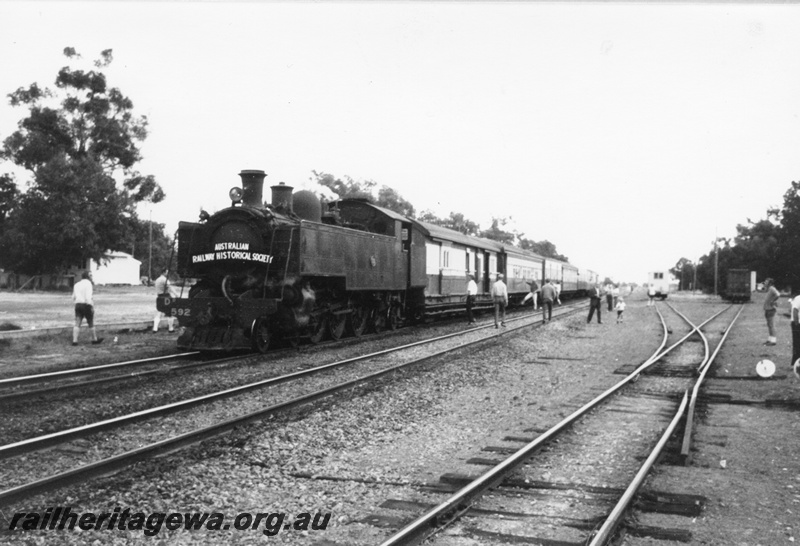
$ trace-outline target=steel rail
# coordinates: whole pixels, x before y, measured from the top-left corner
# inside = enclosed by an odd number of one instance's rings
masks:
[[[687,418],[681,450],[681,456],[687,461],[690,449],[695,410],[700,387],[710,367],[723,345],[728,335],[744,309],[744,305],[740,305],[740,309],[725,331],[720,341],[717,345],[713,353],[700,371],[700,375],[693,389],[687,414]]]
[[[380,370],[352,380],[255,411],[247,414],[198,429],[86,465],[5,490],[0,492],[0,505],[20,500],[48,490],[119,470],[139,461],[161,454],[168,453],[217,435],[247,423],[261,420],[267,416],[294,408],[315,401],[344,390],[349,389],[429,360],[494,339],[498,336],[490,336],[471,341]],[[394,348],[347,360],[342,363],[366,359],[377,355],[381,355],[401,349]],[[401,348],[406,348],[416,346],[432,340],[410,343]],[[460,333],[453,333],[436,339],[450,338]],[[320,368],[328,368],[341,363],[331,363]]]
[[[4,387],[15,387],[52,380],[69,379],[76,376],[107,371],[129,366],[145,365],[160,361],[166,361],[200,355],[200,350],[172,355],[121,362],[83,368],[76,368],[39,374],[0,379],[0,390]],[[130,379],[163,372],[163,369],[143,372],[138,372],[74,384],[66,384],[50,388],[27,391],[8,391],[0,394],[0,402],[26,396],[33,396],[63,390],[123,379]],[[231,360],[253,358],[254,354],[241,354],[204,362],[171,368],[167,371],[186,369],[206,365],[211,366]],[[522,317],[512,317],[509,322],[523,320],[530,315]],[[488,328],[490,325],[483,325],[465,331],[470,331]],[[569,305],[564,307],[569,310]]]
[[[661,352],[666,344],[667,330],[665,322],[658,308],[655,308],[661,320],[664,335],[662,342],[650,358],[623,379],[575,411],[494,467],[462,488],[447,499],[412,522],[380,544],[380,546],[393,546],[417,544],[425,539],[443,523],[451,521],[459,514],[467,510],[471,502],[485,491],[496,486],[504,480],[506,475],[513,471],[551,439],[559,434],[588,412],[633,380],[645,369],[656,362],[673,348]]]
[[[700,334],[705,343],[705,354],[701,367],[702,371],[695,381],[691,400],[686,390],[679,409],[660,440],[635,477],[591,541],[589,546],[599,546],[606,544],[617,528],[634,495],[641,485],[683,416],[685,412],[687,420],[684,430],[684,445],[688,453],[688,440],[691,436],[692,420],[694,410],[693,405],[696,401],[697,394],[711,363],[722,346],[729,331],[743,310],[743,305],[726,329],[723,337],[717,345],[713,354],[709,355],[707,339],[701,332]],[[688,323],[693,326],[692,322],[672,306],[668,304],[671,309]],[[704,325],[732,307],[729,306],[705,321]]]
[[[28,390],[15,390],[0,394],[0,404],[16,399],[43,395],[57,392],[61,393],[111,382],[118,383],[122,381],[147,377],[153,375],[175,372],[181,372],[195,368],[218,365],[226,362],[244,358],[240,356],[232,356],[214,360],[194,362],[187,364],[142,371],[132,371],[125,374],[67,383],[62,383],[51,386]]]
[[[589,546],[599,546],[604,544],[613,533],[631,501],[652,468],[681,419],[687,406],[688,398],[688,389],[684,395],[677,411],[667,428],[646,460],[611,512],[609,516],[590,542]]]
[[[656,311],[661,321],[663,336],[662,342],[652,355],[626,377],[578,409],[502,462],[459,490],[450,497],[409,524],[383,542],[380,546],[393,546],[417,544],[434,532],[437,526],[452,519],[469,508],[469,504],[484,491],[501,483],[505,476],[524,462],[552,438],[562,432],[569,426],[627,384],[635,379],[645,370],[654,364],[681,344],[703,326],[715,318],[721,311],[693,329],[670,347],[664,349],[667,342],[668,329],[660,309],[656,305]]]
[[[10,378],[4,379],[0,379],[0,388],[8,386],[16,386],[56,379],[67,378],[74,376],[95,373],[127,366],[142,365],[165,360],[169,360],[199,355],[198,351],[158,357],[114,363],[82,368],[76,368],[52,372]]]
[[[197,397],[152,408],[32,438],[0,446],[0,461],[17,455],[33,452],[106,430],[116,428],[148,419],[167,415],[255,390],[272,386],[349,364],[374,358],[422,345],[433,343],[482,329],[488,329],[492,325],[484,325],[428,339],[414,342],[400,346],[330,363],[268,379],[231,388]],[[530,325],[526,324],[516,328],[506,329],[494,335],[475,341],[481,342]],[[472,341],[452,349],[470,345]],[[520,317],[513,320],[523,320],[528,317]]]

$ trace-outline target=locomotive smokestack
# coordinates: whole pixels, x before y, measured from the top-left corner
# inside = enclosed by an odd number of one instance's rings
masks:
[[[243,192],[243,196],[242,201],[244,205],[252,207],[263,208],[263,185],[264,179],[267,175],[263,170],[242,170],[239,174],[242,180]]]
[[[292,195],[293,187],[287,185],[283,182],[281,182],[277,185],[271,186],[272,194],[272,198],[271,205],[277,210],[286,213],[292,213],[293,211]]]

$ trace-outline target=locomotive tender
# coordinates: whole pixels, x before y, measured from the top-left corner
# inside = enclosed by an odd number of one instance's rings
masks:
[[[433,316],[464,312],[467,273],[473,275],[479,288],[475,309],[491,308],[490,287],[498,272],[505,274],[511,305],[519,303],[529,290],[529,280],[562,282],[562,297],[585,293],[588,287],[600,281],[596,273],[488,239],[470,237],[449,229],[408,218],[360,199],[342,199],[326,205],[325,211],[318,197],[307,191],[293,192],[284,182],[272,187],[271,205],[263,203],[264,170],[242,170],[242,188],[230,189],[231,206],[210,216],[202,212],[200,222],[180,222],[178,231],[177,272],[181,277],[197,279],[191,289],[177,297],[159,297],[157,309],[178,318],[180,326],[179,347],[193,350],[250,349],[264,353],[276,338],[293,343],[303,339],[316,343],[328,335],[336,340],[346,334],[359,336],[368,330],[379,331]]]

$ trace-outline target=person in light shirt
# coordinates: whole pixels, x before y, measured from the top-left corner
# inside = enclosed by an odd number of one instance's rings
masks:
[[[75,304],[75,324],[73,328],[73,336],[72,345],[77,346],[81,323],[85,318],[90,330],[92,338],[92,344],[98,344],[102,342],[104,338],[98,338],[94,324],[93,285],[90,272],[84,271],[82,274],[82,280],[74,284],[73,292],[73,300]]]
[[[170,296],[171,292],[168,277],[168,271],[164,270],[160,276],[154,281],[157,297],[162,296]],[[157,311],[154,318],[152,332],[157,334],[161,319],[164,313]],[[174,317],[168,315],[167,323],[169,333],[174,332]]]
[[[499,328],[499,326],[505,326],[505,311],[508,304],[508,294],[506,285],[503,281],[503,275],[498,273],[496,282],[492,286],[491,293],[494,303],[495,328]]]
[[[468,275],[467,291],[466,304],[466,311],[469,325],[476,322],[474,318],[472,309],[474,304],[477,293],[477,285],[474,279],[474,275]]]
[[[771,278],[767,278],[764,282],[764,286],[767,292],[763,307],[768,329],[768,340],[763,344],[769,346],[775,346],[777,343],[774,322],[774,318],[777,312],[778,302],[780,294],[774,285],[774,280]]]

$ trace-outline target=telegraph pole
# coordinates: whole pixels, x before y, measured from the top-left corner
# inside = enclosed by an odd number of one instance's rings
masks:
[[[718,245],[717,238],[715,238],[714,245],[715,256],[714,271],[714,295],[717,296],[718,282]]]
[[[149,220],[149,248],[148,269],[148,282],[152,282],[152,209],[150,209]]]
[[[714,269],[714,295],[716,296],[718,292],[718,240],[719,240],[717,228],[715,228],[714,251],[715,256]]]

